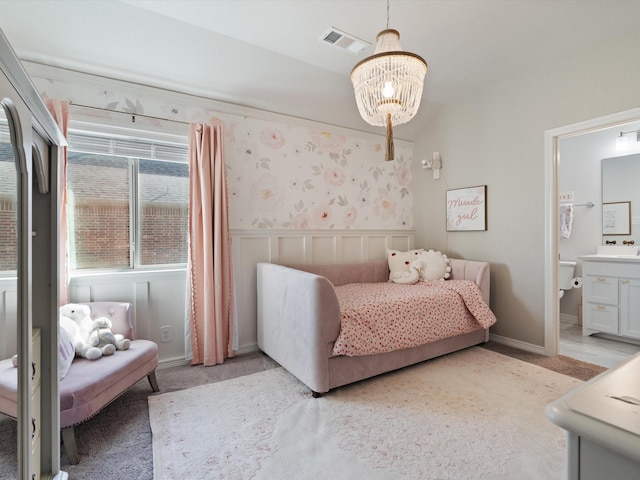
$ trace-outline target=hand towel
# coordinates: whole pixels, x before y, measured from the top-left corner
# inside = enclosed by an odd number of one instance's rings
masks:
[[[573,204],[561,204],[559,207],[559,226],[560,236],[563,238],[569,238],[571,233],[573,217]]]

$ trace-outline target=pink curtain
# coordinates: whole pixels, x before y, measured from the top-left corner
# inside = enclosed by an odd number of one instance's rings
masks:
[[[189,238],[187,300],[189,309],[189,323],[192,355],[191,364],[216,365],[233,356],[233,283],[231,249],[228,215],[228,204],[223,147],[222,127],[204,124],[191,124],[189,132],[189,174],[190,178],[189,211]]]
[[[58,194],[60,203],[59,236],[58,252],[60,260],[59,285],[59,305],[63,305],[69,303],[69,295],[68,291],[69,279],[69,256],[67,222],[67,146],[62,147],[62,154],[59,160],[59,177]],[[69,116],[69,103],[63,101],[45,98],[46,105],[64,136],[67,137]]]

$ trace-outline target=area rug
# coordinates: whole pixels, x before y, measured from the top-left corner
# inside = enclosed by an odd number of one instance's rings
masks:
[[[149,397],[149,410],[153,441],[154,479],[159,480],[190,479],[309,479],[313,478],[358,479],[562,479],[565,472],[565,432],[547,419],[544,412],[545,405],[582,383],[576,379],[478,347],[474,347],[410,367],[334,390],[320,398],[312,398],[308,389],[281,367],[221,382]]]

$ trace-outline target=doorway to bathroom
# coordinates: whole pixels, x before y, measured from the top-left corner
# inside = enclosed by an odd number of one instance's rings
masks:
[[[616,140],[621,132],[640,130],[640,108],[615,114],[545,132],[546,179],[545,282],[546,286],[545,305],[545,354],[550,355],[560,354],[609,367],[640,350],[640,345],[594,336],[582,336],[581,316],[582,288],[565,289],[560,293],[559,260],[576,261],[575,275],[578,280],[582,270],[581,256],[595,253],[596,246],[605,244],[602,228],[602,205],[603,201],[601,163],[602,159],[640,153],[640,143],[635,135],[628,135],[627,151],[616,150]],[[569,205],[570,217],[565,216]]]

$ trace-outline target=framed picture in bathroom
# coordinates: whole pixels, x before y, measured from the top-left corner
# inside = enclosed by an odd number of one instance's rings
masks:
[[[487,222],[486,218],[487,206],[486,201],[487,185],[470,187],[451,190],[447,190],[446,195],[446,231],[480,231],[487,230]]]
[[[623,202],[619,202],[603,203],[602,208],[602,235],[631,235],[631,201],[625,201]]]

